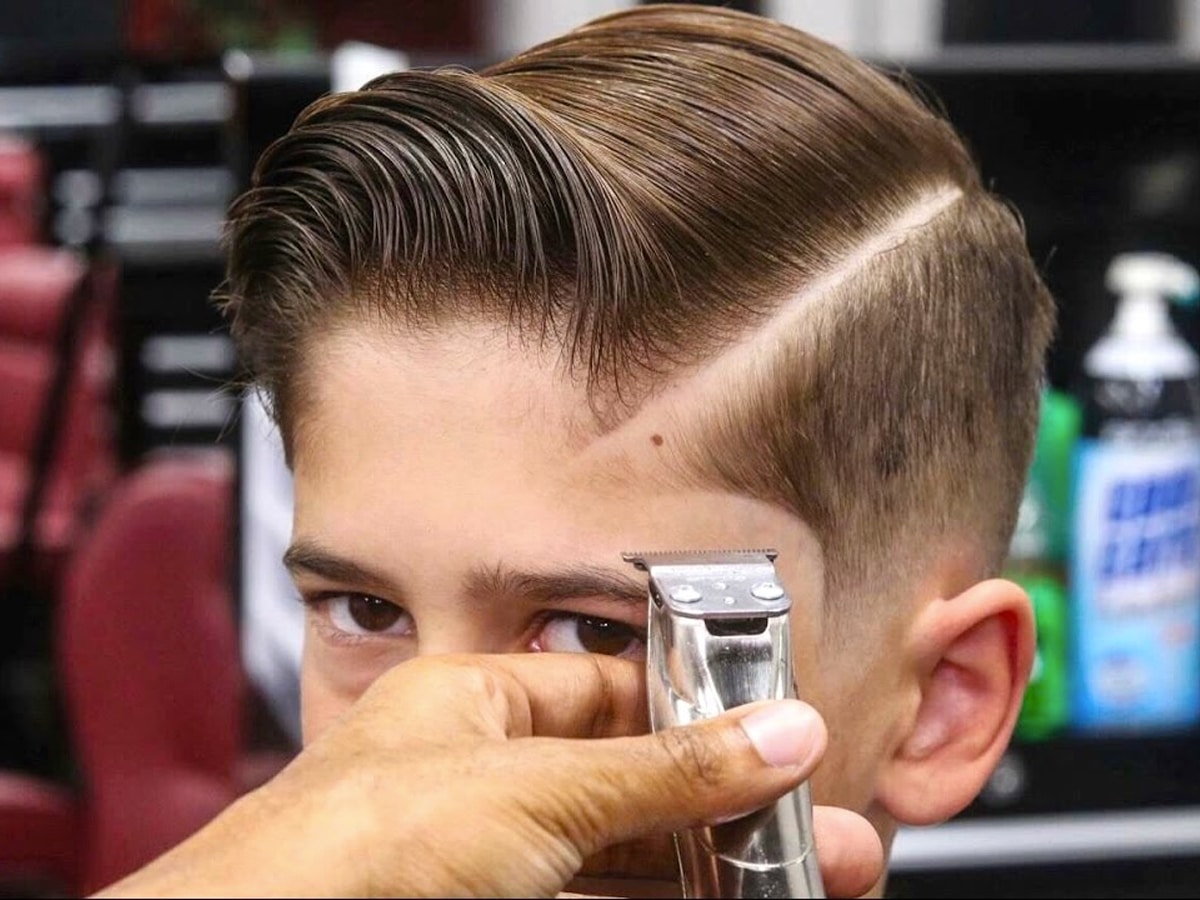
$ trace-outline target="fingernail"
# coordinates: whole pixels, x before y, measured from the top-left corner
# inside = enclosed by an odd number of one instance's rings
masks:
[[[743,718],[740,723],[761,758],[772,767],[804,766],[818,750],[819,736],[818,716],[814,710],[806,704],[793,700],[776,702]]]

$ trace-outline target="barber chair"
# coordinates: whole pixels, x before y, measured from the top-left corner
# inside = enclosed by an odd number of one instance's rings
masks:
[[[0,880],[18,880],[74,895],[95,891],[140,867],[200,828],[246,789],[244,741],[246,693],[231,589],[232,465],[227,456],[217,453],[152,459],[118,482],[94,525],[71,556],[63,574],[56,628],[56,661],[77,772],[77,785],[63,786],[13,773],[0,776]]]

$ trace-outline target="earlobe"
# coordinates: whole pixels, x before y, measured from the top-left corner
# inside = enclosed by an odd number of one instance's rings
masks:
[[[916,689],[916,705],[891,757],[885,764],[878,783],[878,799],[898,821],[913,825],[935,824],[957,814],[977,796],[1007,746],[1028,679],[1035,643],[1032,609],[1024,590],[1009,581],[992,580],[977,584],[952,598],[931,600],[913,622],[906,648],[906,667]]]

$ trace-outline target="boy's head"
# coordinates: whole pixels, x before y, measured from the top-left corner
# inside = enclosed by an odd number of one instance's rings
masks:
[[[296,476],[296,522],[288,561],[311,605],[304,671],[306,730],[317,731],[387,666],[417,652],[587,649],[636,655],[644,594],[619,552],[773,545],[796,607],[798,692],[826,715],[832,740],[816,797],[865,811],[888,837],[894,820],[925,823],[953,814],[974,796],[1008,738],[1032,650],[1028,600],[1008,583],[987,580],[1003,561],[1029,459],[1054,305],[1038,278],[1015,214],[988,192],[953,129],[895,83],[823,42],[760,18],[697,7],[644,7],[602,19],[481,73],[407,72],[314,103],[259,162],[253,187],[232,209],[225,308],[253,377],[272,402]]]

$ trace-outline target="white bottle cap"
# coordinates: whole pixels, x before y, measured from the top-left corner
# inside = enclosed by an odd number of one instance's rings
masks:
[[[1200,275],[1194,267],[1169,254],[1157,252],[1122,253],[1112,260],[1106,274],[1106,284],[1119,298],[1115,317],[1106,334],[1089,350],[1084,361],[1084,370],[1097,378],[1191,378],[1200,372],[1200,360],[1189,344],[1175,331],[1168,309],[1170,303],[1193,304],[1200,295]]]
[[[1121,253],[1111,261],[1107,274],[1107,287],[1118,294],[1147,291],[1170,297],[1188,298],[1200,293],[1200,275],[1194,267],[1168,254],[1155,252]]]

